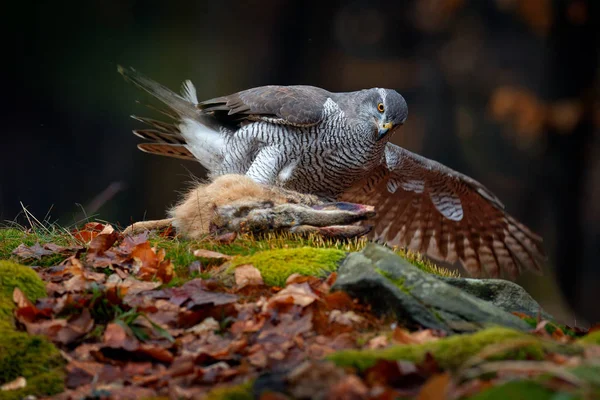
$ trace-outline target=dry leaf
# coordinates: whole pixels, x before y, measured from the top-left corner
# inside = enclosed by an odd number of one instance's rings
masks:
[[[35,244],[29,247],[24,244],[20,244],[18,247],[13,250],[12,254],[13,254],[23,259],[31,259],[31,258],[39,260],[44,256],[54,254],[54,252],[50,250],[43,248],[37,241]]]
[[[268,305],[272,307],[273,306],[280,303],[287,304],[293,304],[305,307],[309,305],[319,298],[316,294],[315,294],[307,283],[303,283],[299,284],[291,284],[276,294],[268,301]]]
[[[234,272],[235,274],[235,280],[237,288],[240,289],[246,286],[259,286],[264,284],[260,271],[251,264],[247,264],[245,265],[241,265],[237,267]]]
[[[339,310],[332,310],[329,315],[329,322],[332,323],[338,323],[338,324],[350,326],[364,322],[364,318],[352,311],[342,312]]]
[[[417,397],[417,400],[436,400],[443,399],[447,398],[448,389],[450,384],[450,376],[448,372],[439,374],[433,376],[424,384]]]
[[[25,378],[21,376],[10,382],[8,382],[0,386],[0,391],[9,391],[21,389],[26,387],[27,383],[27,382]]]
[[[210,332],[218,331],[220,328],[219,322],[212,317],[208,317],[198,324],[192,327],[185,330],[186,333],[192,333],[197,335],[201,335],[205,333]]]
[[[197,249],[199,250],[194,250],[193,254],[194,256],[209,259],[225,260],[229,260],[233,258],[233,257],[228,255],[217,252],[204,249]]]

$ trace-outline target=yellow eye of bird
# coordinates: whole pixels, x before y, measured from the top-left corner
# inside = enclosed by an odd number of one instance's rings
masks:
[[[383,113],[385,109],[384,106],[384,104],[382,103],[378,103],[377,108],[379,112]]]

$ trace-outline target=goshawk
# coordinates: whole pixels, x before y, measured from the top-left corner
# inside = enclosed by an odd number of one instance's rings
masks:
[[[190,81],[184,81],[181,96],[133,70],[118,67],[121,74],[166,104],[175,122],[167,123],[147,118],[133,117],[150,125],[153,129],[135,130],[135,134],[150,141],[137,146],[145,152],[198,161],[207,169],[212,177],[228,174],[244,174],[257,182],[317,196],[322,199],[373,205],[377,214],[368,222],[374,224],[373,237],[389,244],[408,248],[442,261],[453,262],[459,260],[471,275],[497,277],[503,273],[514,279],[524,268],[539,271],[544,258],[542,239],[505,212],[502,202],[483,185],[469,177],[389,142],[392,135],[406,121],[408,109],[405,99],[394,90],[377,88],[345,93],[333,93],[313,86],[263,86],[201,102],[197,98],[195,87]]]

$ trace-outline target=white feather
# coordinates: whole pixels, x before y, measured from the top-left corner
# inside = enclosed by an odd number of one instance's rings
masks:
[[[225,141],[222,135],[218,132],[206,126],[195,120],[187,118],[183,118],[179,126],[181,134],[185,139],[187,143],[186,147],[200,162],[206,168],[213,171],[219,167],[223,157],[223,150],[225,145]]]
[[[297,162],[292,163],[288,164],[287,165],[283,167],[279,173],[278,178],[279,183],[283,183],[290,179],[294,170],[295,170]]]
[[[194,104],[194,105],[198,105],[198,101],[196,89],[194,85],[191,81],[192,80],[185,80],[182,85],[181,92],[183,98],[188,101]]]

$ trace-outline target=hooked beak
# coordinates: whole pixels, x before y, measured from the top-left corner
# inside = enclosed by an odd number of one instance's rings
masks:
[[[378,139],[380,139],[384,137],[387,133],[388,131],[392,129],[393,125],[392,122],[389,122],[379,125],[379,134]]]

